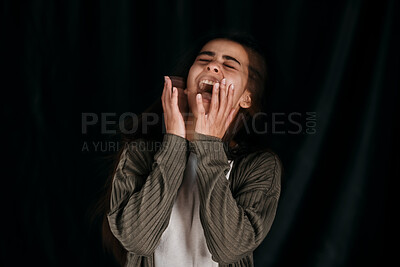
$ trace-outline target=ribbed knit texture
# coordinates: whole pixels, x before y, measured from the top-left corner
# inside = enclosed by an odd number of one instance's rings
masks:
[[[197,155],[198,165],[196,169],[200,199],[200,217],[208,247],[214,261],[218,262],[220,266],[254,266],[252,252],[262,241],[270,229],[275,216],[280,190],[281,165],[277,156],[270,152],[264,151],[250,154],[235,160],[228,181],[225,176],[229,170],[229,164],[221,139],[196,133],[193,142],[172,134],[165,134],[161,149],[156,152],[146,148],[146,142],[138,141],[133,145],[128,146],[123,152],[114,178],[108,219],[112,232],[128,251],[127,266],[144,266],[153,267],[153,256],[162,234],[167,227],[175,198],[183,177],[189,150]]]

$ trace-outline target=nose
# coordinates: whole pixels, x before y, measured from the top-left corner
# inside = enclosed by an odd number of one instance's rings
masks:
[[[212,62],[207,66],[207,70],[210,71],[217,73],[218,73],[220,72],[219,67],[218,65],[213,62]]]

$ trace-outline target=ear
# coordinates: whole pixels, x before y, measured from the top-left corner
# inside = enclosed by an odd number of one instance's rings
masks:
[[[251,106],[251,96],[250,92],[246,89],[243,93],[239,101],[239,104],[241,108],[250,108]]]

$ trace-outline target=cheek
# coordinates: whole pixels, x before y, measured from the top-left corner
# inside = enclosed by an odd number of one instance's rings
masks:
[[[197,75],[197,68],[194,66],[192,66],[189,71],[187,79],[187,86],[188,90],[193,90],[195,87],[195,79]]]
[[[233,105],[234,107],[239,106],[240,96],[241,98],[241,92],[239,92],[235,90],[234,95],[233,101]]]

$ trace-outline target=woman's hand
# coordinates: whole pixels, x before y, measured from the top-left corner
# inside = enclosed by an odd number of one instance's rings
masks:
[[[179,109],[178,102],[178,89],[175,87],[172,88],[172,83],[170,77],[164,76],[165,80],[163,92],[161,97],[164,114],[164,120],[167,133],[174,134],[185,138],[186,133],[185,124],[181,113]]]
[[[196,95],[198,117],[196,122],[195,131],[202,134],[217,137],[221,139],[224,135],[234,117],[236,110],[233,106],[234,87],[232,83],[227,89],[226,85],[226,81],[227,80],[223,79],[220,85],[219,83],[214,84],[213,89],[211,103],[209,111],[206,116],[201,94]]]

